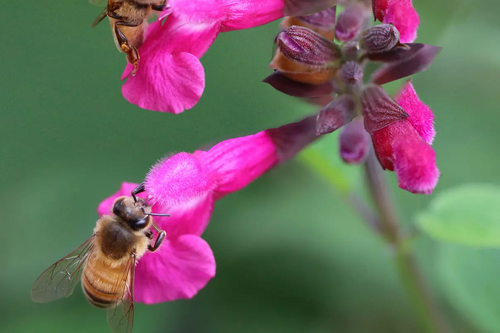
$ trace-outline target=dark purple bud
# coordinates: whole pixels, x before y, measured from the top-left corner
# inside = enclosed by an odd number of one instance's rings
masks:
[[[294,157],[298,152],[317,139],[316,132],[316,115],[312,115],[298,122],[284,125],[278,128],[265,130],[275,145],[278,151],[280,164]]]
[[[385,61],[389,63],[382,67],[372,75],[372,81],[377,84],[381,85],[390,82],[409,76],[428,69],[432,63],[434,59],[441,49],[440,47],[424,44],[404,44],[409,47],[408,49],[398,48],[387,52],[368,55],[368,59],[376,61]],[[373,57],[376,59],[371,59]]]
[[[332,7],[324,10],[314,14],[306,16],[300,16],[296,18],[304,22],[313,27],[325,30],[332,30],[335,28],[336,12],[336,6]]]
[[[339,40],[343,42],[350,41],[357,38],[363,29],[364,23],[369,14],[368,8],[361,3],[354,2],[347,5],[342,12],[338,15],[337,22],[335,32],[335,37]]]
[[[388,51],[394,48],[399,42],[400,36],[399,32],[394,25],[390,24],[383,24],[372,27],[366,30],[362,33],[361,42],[361,47],[369,53],[379,53]]]
[[[362,84],[363,80],[364,70],[358,62],[354,61],[348,61],[342,65],[340,72],[340,77],[343,83],[347,85],[358,85]]]
[[[291,79],[284,75],[279,71],[275,71],[275,72],[263,80],[277,90],[291,96],[305,98],[312,98],[332,94],[334,89],[333,85],[330,81],[322,84],[315,85],[299,82]]]
[[[333,132],[348,123],[354,118],[355,114],[355,103],[351,95],[346,94],[338,97],[331,102],[322,109],[319,113],[317,117],[316,124],[316,135],[321,135]]]
[[[369,84],[363,90],[361,96],[364,117],[365,129],[371,134],[397,121],[403,120],[409,117],[409,116],[386,91],[381,86],[374,84]]]
[[[363,117],[358,117],[343,127],[339,138],[340,152],[340,156],[345,163],[352,164],[359,164],[364,162],[370,150],[371,140],[369,133],[365,129],[363,123]]]
[[[277,46],[283,55],[290,60],[300,64],[318,68],[319,69],[333,66],[335,62],[340,60],[341,56],[341,51],[339,46],[330,41],[308,28],[296,26],[292,26],[279,33],[276,39]]]
[[[285,6],[284,11],[284,16],[304,16],[313,14],[334,6],[338,5],[338,0],[285,0],[284,2]]]

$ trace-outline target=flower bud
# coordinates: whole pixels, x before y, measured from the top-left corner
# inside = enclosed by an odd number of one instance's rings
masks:
[[[358,117],[343,127],[339,138],[340,152],[341,157],[344,162],[350,164],[359,164],[364,162],[370,150],[371,141],[370,136],[363,126],[363,117]]]
[[[276,42],[281,53],[288,59],[303,65],[314,67],[320,69],[331,67],[338,61],[341,59],[341,54],[340,47],[313,31],[307,28],[297,26],[293,26],[279,33],[276,39]]]
[[[310,15],[318,12],[323,10],[337,5],[339,1],[337,0],[285,0],[284,3],[285,6],[284,11],[284,16],[299,16]]]
[[[391,24],[383,24],[375,26],[364,31],[361,38],[361,47],[369,53],[379,53],[391,50],[399,43],[399,33],[397,29]]]
[[[352,96],[346,94],[338,97],[331,102],[323,108],[320,112],[317,117],[316,124],[316,135],[321,135],[333,132],[348,123],[354,118],[355,114],[355,103]]]
[[[359,85],[363,83],[363,77],[364,73],[363,69],[359,63],[355,61],[347,61],[341,68],[340,73],[340,77],[343,83],[347,85]]]
[[[350,4],[346,6],[342,12],[338,15],[335,33],[337,39],[343,42],[350,41],[358,37],[361,32],[363,28],[364,23],[369,13],[365,5],[361,3],[356,2]]]
[[[371,134],[397,121],[406,119],[409,116],[382,87],[371,83],[370,85],[366,86],[361,95],[365,125],[365,129]]]
[[[330,31],[335,29],[336,13],[336,6],[327,9],[307,16],[300,16],[296,18],[305,23],[308,27],[310,26],[317,29]]]

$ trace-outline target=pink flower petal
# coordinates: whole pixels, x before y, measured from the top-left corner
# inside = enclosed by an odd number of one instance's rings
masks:
[[[440,173],[436,165],[436,155],[432,147],[423,141],[419,140],[413,141],[409,140],[406,142],[399,142],[394,148],[394,154],[396,161],[395,166],[395,170],[398,180],[399,187],[412,193],[431,194],[436,186],[440,175]]]
[[[193,199],[191,201],[175,206],[163,206],[159,204],[155,204],[152,208],[152,212],[157,213],[165,213],[170,214],[170,217],[161,217],[155,216],[154,219],[160,228],[167,232],[167,238],[174,239],[185,234],[191,234],[199,236],[203,233],[210,220],[214,206],[214,198],[212,193],[210,193],[205,196]]]
[[[435,153],[431,146],[422,140],[409,121],[403,119],[373,133],[372,136],[373,145],[378,158],[383,168],[395,171],[401,188],[413,193],[431,194],[437,183],[440,175],[439,171],[436,165]]]
[[[423,140],[429,144],[433,142],[436,132],[434,128],[434,116],[432,110],[420,100],[411,82],[412,81],[407,81],[402,88],[396,99],[397,103],[410,115],[407,119],[412,125]]]
[[[152,167],[145,180],[145,188],[148,193],[148,197],[153,203],[157,203],[162,206],[173,206],[188,202],[194,199],[204,197],[215,189],[216,184],[212,176],[207,170],[206,166],[200,162],[198,158],[190,154],[184,152],[165,158]]]
[[[278,163],[279,159],[274,143],[269,137],[265,131],[253,135],[227,140],[216,145],[200,158],[202,162],[210,172],[217,183],[216,191],[219,198],[225,195],[239,190],[246,186]]]
[[[133,183],[123,182],[119,190],[109,197],[103,200],[98,206],[97,211],[100,217],[104,215],[108,215],[112,214],[112,206],[117,197],[124,196],[130,196],[132,190],[136,188],[139,184]],[[138,197],[146,198],[146,193],[142,193],[138,195]]]
[[[193,235],[184,235],[164,243],[157,252],[145,254],[138,264],[136,269],[135,282],[135,301],[148,304],[157,303],[179,299],[189,299],[196,295],[198,291],[204,287],[210,279],[215,276],[215,260],[212,252],[209,246],[204,240],[197,236]]]
[[[383,23],[393,23],[400,33],[400,41],[403,43],[411,43],[417,38],[417,30],[420,22],[418,14],[414,7],[413,8],[412,0],[388,0],[384,14],[382,5],[379,9],[377,19],[383,17]]]
[[[169,4],[176,15],[186,22],[202,22],[206,23],[219,22],[223,31],[230,31],[250,28],[266,24],[283,17],[283,13],[284,5],[283,0],[247,0],[243,1],[227,0],[200,1],[184,0],[169,0]]]
[[[149,34],[139,51],[141,56],[138,70],[135,76],[129,76],[122,88],[122,92],[125,98],[130,102],[148,110],[176,113],[180,113],[187,109],[192,108],[199,100],[203,92],[205,84],[204,70],[199,60],[216,38],[219,28],[217,24],[184,23],[171,14],[164,26],[158,21],[149,26]],[[132,67],[128,66],[123,74],[127,76]]]

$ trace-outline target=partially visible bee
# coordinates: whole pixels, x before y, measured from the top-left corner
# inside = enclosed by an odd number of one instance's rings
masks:
[[[102,216],[97,222],[92,236],[76,249],[43,272],[33,285],[31,295],[33,301],[43,303],[70,296],[81,279],[84,294],[89,302],[96,307],[108,309],[108,323],[110,330],[114,333],[132,332],[134,312],[134,299],[133,294],[135,266],[137,262],[148,250],[154,252],[159,248],[166,236],[165,231],[160,230],[151,216],[169,216],[165,214],[152,214],[150,206],[146,204],[144,200],[135,196],[144,190],[143,183],[133,190],[130,197],[123,196],[116,199],[112,207],[113,214]],[[148,228],[152,228],[159,234],[153,244],[154,233]]]
[[[101,22],[108,15],[116,46],[118,50],[126,54],[128,62],[134,66],[133,75],[137,72],[140,57],[138,51],[144,40],[144,34],[148,24],[148,20],[152,15],[154,10],[161,12],[166,6],[166,0],[108,0],[107,6],[96,19],[91,26],[95,26]],[[100,0],[89,0],[94,3]]]

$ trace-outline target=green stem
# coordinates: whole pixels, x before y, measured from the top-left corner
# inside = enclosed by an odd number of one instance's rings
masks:
[[[395,258],[399,273],[408,294],[416,310],[423,325],[428,333],[451,333],[452,331],[450,327],[436,303],[419,269],[416,261],[411,251],[407,248],[394,207],[387,188],[383,172],[374,154],[372,153],[365,164],[365,171],[368,187],[376,207],[382,228],[382,234],[384,239],[395,248],[396,252]]]

